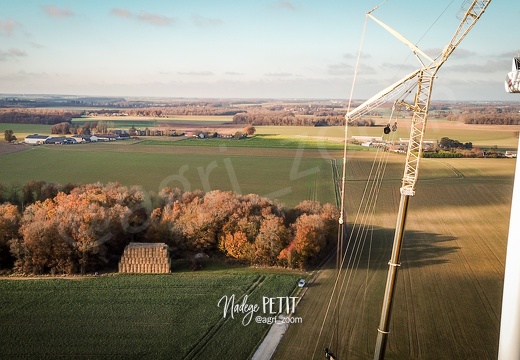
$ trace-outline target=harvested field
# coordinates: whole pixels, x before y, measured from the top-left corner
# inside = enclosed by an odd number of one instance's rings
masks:
[[[520,126],[512,125],[471,125],[439,119],[431,119],[428,123],[428,128],[425,134],[425,140],[439,140],[443,137],[448,137],[463,142],[472,142],[475,147],[488,148],[496,145],[499,149],[508,150],[516,150],[518,143],[518,138],[517,134],[520,129]],[[293,135],[297,135],[311,137],[317,137],[332,141],[336,139],[341,141],[345,133],[343,126],[323,127],[301,127],[279,126],[264,126],[262,127],[257,127],[257,133],[262,134],[276,134],[284,136]],[[387,124],[389,118],[382,118],[380,119],[374,119],[377,126],[369,127],[363,127],[349,126],[348,133],[349,138],[353,136],[379,136],[383,135],[383,126]],[[410,123],[410,119],[399,119],[397,131],[395,135],[395,139],[404,138],[409,138]]]
[[[0,156],[3,155],[9,154],[25,150],[28,148],[25,145],[21,144],[12,144],[5,142],[0,142]]]
[[[507,159],[426,159],[422,163],[423,175],[418,183],[416,196],[411,198],[393,309],[386,359],[494,359],[498,351],[498,340],[502,287],[514,168],[514,161]],[[310,359],[323,357],[323,347],[330,347],[340,359],[365,359],[373,357],[384,288],[388,266],[399,198],[399,167],[395,162],[396,157],[391,157],[388,175],[380,194],[375,218],[368,221],[374,235],[367,240],[356,268],[350,275],[348,288],[340,297],[342,305],[339,313],[325,315],[335,277],[334,262],[330,264],[310,286],[298,309],[297,315],[304,318],[303,324],[290,327],[275,355],[275,359],[299,358]],[[360,171],[349,182],[348,213],[351,220],[355,216],[364,182]],[[367,156],[354,154],[354,169],[366,169]]]

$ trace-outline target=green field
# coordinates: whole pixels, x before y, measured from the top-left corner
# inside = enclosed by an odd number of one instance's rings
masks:
[[[31,147],[19,152],[0,156],[0,168],[10,170],[0,172],[0,184],[22,184],[32,179],[63,184],[67,183],[118,182],[124,185],[141,185],[145,190],[157,193],[164,187],[178,187],[187,191],[199,189],[209,191],[217,189],[234,191],[242,194],[255,193],[277,199],[288,206],[293,206],[304,199],[319,200],[325,202],[335,202],[330,159],[328,152],[313,150],[239,149],[227,148],[162,146],[141,144],[122,142],[89,144],[68,146],[50,145]],[[311,199],[308,194],[313,194]]]
[[[23,141],[27,135],[36,134],[50,134],[52,125],[44,125],[22,124],[12,124],[0,123],[0,131],[2,135],[0,141],[4,141],[3,135],[6,130],[13,130],[18,141]]]
[[[171,138],[165,138],[168,140],[147,137],[149,138],[141,143],[147,145],[164,145],[187,146],[224,147],[256,148],[261,149],[269,148],[290,149],[295,149],[332,150],[343,150],[343,143],[338,141],[333,141],[311,137],[298,137],[294,135],[264,135],[257,135],[238,140],[234,139],[224,139],[220,138],[214,139],[207,139],[185,138],[178,139],[174,138],[177,141],[172,141]]]
[[[246,326],[242,325],[243,314],[236,314],[234,318],[223,316],[223,304],[219,309],[218,302],[224,296],[235,295],[238,303],[242,296],[248,295],[247,304],[262,304],[262,297],[290,296],[296,288],[296,281],[302,275],[292,272],[254,271],[247,269],[205,271],[201,273],[175,272],[169,275],[119,275],[66,279],[0,280],[0,318],[2,322],[0,329],[0,343],[2,358],[16,359],[71,358],[100,359],[246,359],[252,354],[268,329],[267,324],[258,324],[253,320]],[[262,314],[261,308],[256,315]]]

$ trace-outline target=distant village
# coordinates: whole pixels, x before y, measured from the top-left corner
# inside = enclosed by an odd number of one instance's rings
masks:
[[[24,144],[33,145],[51,144],[64,145],[117,141],[132,139],[139,140],[141,136],[183,136],[187,138],[205,139],[216,138],[241,139],[253,134],[254,130],[239,132],[232,134],[219,134],[218,132],[196,131],[192,131],[179,133],[174,130],[169,131],[159,130],[147,130],[146,131],[140,130],[129,132],[122,130],[116,130],[112,133],[108,134],[96,134],[92,135],[82,134],[78,134],[70,136],[55,136],[35,134],[26,136],[24,140]],[[495,149],[483,150],[473,147],[471,143],[461,144],[455,140],[444,138],[439,142],[438,140],[423,140],[423,157],[496,157],[517,158],[517,151],[512,151],[499,152]],[[388,151],[402,154],[406,154],[409,144],[409,139],[401,138],[395,141],[388,141],[383,139],[383,137],[361,136],[353,136],[349,142],[368,148],[382,148]]]
[[[214,131],[195,130],[191,131],[179,132],[177,130],[163,129],[149,129],[147,128],[143,130],[132,127],[128,131],[124,130],[115,130],[109,133],[81,134],[74,134],[70,136],[60,135],[51,135],[34,134],[25,136],[24,143],[30,145],[55,144],[63,145],[72,144],[102,142],[106,142],[131,139],[138,140],[142,137],[157,136],[182,137],[202,139],[217,138],[238,139],[242,139],[254,134],[256,130],[253,126],[249,126],[240,131],[236,131],[224,134]]]

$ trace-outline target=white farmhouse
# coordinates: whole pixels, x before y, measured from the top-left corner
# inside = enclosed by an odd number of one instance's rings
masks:
[[[45,143],[46,140],[50,138],[51,137],[46,135],[32,134],[34,135],[29,135],[26,137],[25,137],[24,141],[26,144],[37,145]]]

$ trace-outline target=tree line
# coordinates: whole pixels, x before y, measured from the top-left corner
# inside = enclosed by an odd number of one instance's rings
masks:
[[[167,243],[175,257],[184,258],[200,252],[219,255],[244,261],[249,264],[303,268],[309,265],[335,240],[336,230],[337,209],[331,204],[322,204],[312,201],[304,201],[293,208],[287,208],[273,200],[253,194],[243,195],[232,192],[216,190],[205,193],[201,191],[185,192],[179,189],[164,188],[159,194],[147,194],[138,186],[127,187],[116,183],[61,186],[40,181],[30,181],[21,188],[15,202],[5,202],[9,198],[5,186],[0,188],[0,200],[4,201],[0,206],[0,267],[24,273],[41,274],[45,273],[60,274],[86,273],[115,267],[127,243],[134,241]]]
[[[447,116],[447,119],[453,121],[460,121],[466,124],[474,124],[497,125],[516,125],[520,124],[520,113],[506,112],[494,112],[490,113],[486,112],[483,113],[479,112],[471,112],[473,113],[455,114],[451,114]]]
[[[94,133],[99,134],[106,134],[115,127],[115,123],[107,121],[101,121],[95,122],[86,122],[82,125],[78,124],[72,124],[68,122],[63,122],[55,124],[51,128],[51,134],[59,134],[90,135]]]
[[[248,124],[258,126],[338,126],[344,124],[344,114],[323,115],[323,116],[298,115],[291,111],[283,110],[279,111],[275,110],[256,109],[234,115],[232,123],[237,124]]]
[[[78,117],[80,112],[71,112],[62,110],[50,109],[0,109],[0,123],[36,124],[51,125],[57,124],[62,122],[66,122],[70,123],[73,117]]]

